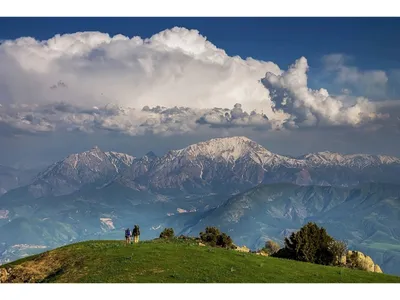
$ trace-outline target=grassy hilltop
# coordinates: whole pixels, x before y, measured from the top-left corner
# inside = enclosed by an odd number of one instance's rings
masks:
[[[90,241],[69,245],[40,254],[22,259],[0,267],[8,270],[8,282],[17,282],[118,283],[269,283],[396,283],[400,283],[400,277],[336,267],[332,267],[262,256],[219,248],[203,247],[192,241],[174,240],[152,240],[133,245],[126,245],[121,241]]]

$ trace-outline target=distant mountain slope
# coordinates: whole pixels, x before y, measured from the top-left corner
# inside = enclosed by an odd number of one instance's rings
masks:
[[[29,191],[33,196],[38,197],[49,195],[62,195],[71,193],[79,189],[88,184],[96,184],[99,186],[110,182],[125,168],[129,167],[134,159],[134,157],[122,153],[110,152],[103,152],[97,146],[88,151],[81,153],[70,155],[64,159],[54,164],[38,175],[30,186]]]
[[[309,154],[296,158],[288,157],[272,153],[257,143],[245,137],[231,137],[227,138],[219,138],[191,145],[181,150],[173,150],[158,158],[152,151],[140,158],[135,158],[126,154],[113,152],[104,152],[97,147],[81,153],[73,154],[54,164],[39,174],[28,188],[29,194],[36,198],[48,195],[65,195],[78,190],[87,185],[95,184],[97,189],[114,181],[119,184],[134,190],[141,191],[145,190],[168,195],[184,194],[188,195],[193,194],[202,195],[212,193],[227,195],[238,193],[263,183],[271,183],[288,182],[303,185],[321,185],[352,186],[367,182],[375,182],[400,183],[400,159],[395,157],[357,154],[358,155],[343,155],[336,153],[325,152]]]
[[[117,180],[122,184],[135,189],[148,189],[162,193],[169,193],[184,192],[189,194],[210,192],[230,194],[240,192],[262,183],[290,182],[307,185],[338,185],[347,186],[356,185],[363,182],[383,182],[400,183],[400,179],[396,174],[400,174],[400,159],[395,157],[367,155],[360,154],[354,155],[344,155],[327,152],[309,154],[296,158],[292,158],[272,153],[257,143],[245,137],[230,137],[228,138],[218,138],[192,145],[180,150],[174,150],[161,157],[153,155],[148,155],[134,161],[130,167],[126,169]]]
[[[308,154],[299,157],[298,159],[306,161],[308,165],[317,166],[343,166],[362,169],[367,167],[374,166],[400,164],[400,159],[396,157],[377,155],[356,154],[346,155],[326,151],[324,152],[320,152]]]
[[[201,247],[193,242],[155,240],[127,246],[121,241],[92,241],[70,245],[66,247],[56,249],[38,256],[32,256],[5,266],[0,267],[0,279],[7,282],[83,283],[215,283],[343,283],[396,283],[400,282],[400,277],[351,269],[332,267],[275,258],[259,256],[249,253],[242,253],[232,250],[217,248]],[[152,259],[157,256],[163,259]]]
[[[262,247],[266,240],[271,239],[282,244],[283,238],[309,221],[314,221],[326,228],[330,234],[336,238],[347,241],[349,245],[367,253],[381,266],[384,272],[400,274],[400,186],[388,184],[365,184],[357,188],[313,186],[299,186],[291,184],[273,184],[259,186],[231,198],[216,208],[204,213],[195,225],[188,226],[181,232],[187,234],[197,234],[206,226],[217,226],[232,236],[234,240],[253,248]]]

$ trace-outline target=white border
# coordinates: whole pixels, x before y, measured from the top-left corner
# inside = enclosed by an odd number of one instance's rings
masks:
[[[84,0],[53,1],[37,0],[14,0],[2,2],[0,16],[396,16],[400,14],[396,1],[390,0],[373,1],[369,0],[357,1],[341,0],[327,1],[293,0],[265,1],[260,0],[232,1],[204,0],[200,1],[156,0],[139,1],[103,0],[92,1]],[[355,285],[295,284],[231,284],[227,285],[213,284],[205,285],[193,284],[175,285],[165,284],[161,285],[101,284],[82,285],[68,284],[64,285],[14,284],[0,284],[0,294],[2,299],[81,299],[85,298],[96,299],[108,299],[127,298],[150,299],[233,299],[269,298],[276,299],[349,299],[353,298],[362,299],[379,299],[384,297],[398,294],[400,284],[361,284]]]
[[[0,284],[1,299],[39,299],[43,300],[66,299],[129,299],[172,299],[176,300],[183,299],[187,300],[224,299],[238,299],[242,300],[253,299],[302,299],[312,300],[331,299],[379,299],[395,297],[399,290],[400,284],[150,284],[29,284]]]
[[[393,0],[335,0],[331,1],[303,0],[278,0],[273,1],[255,0],[236,1],[232,0],[205,0],[199,1],[177,0],[148,0],[140,1],[118,0],[78,0],[60,1],[38,0],[13,0],[11,1],[2,1],[0,16],[331,16],[399,16],[400,12],[398,4]]]

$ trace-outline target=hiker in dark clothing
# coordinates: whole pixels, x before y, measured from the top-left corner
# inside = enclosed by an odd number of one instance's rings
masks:
[[[134,238],[134,243],[138,243],[139,242],[140,230],[139,226],[137,225],[135,225],[133,229],[132,234]]]
[[[131,232],[129,228],[128,227],[125,231],[125,237],[127,246],[130,242],[131,234]]]

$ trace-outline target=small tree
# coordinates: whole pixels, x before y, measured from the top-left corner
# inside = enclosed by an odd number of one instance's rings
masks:
[[[205,232],[200,232],[200,237],[201,241],[213,247],[217,246],[225,248],[233,248],[233,242],[231,238],[231,237],[224,233],[221,233],[219,229],[215,227],[206,227],[206,228]]]
[[[168,239],[170,239],[174,237],[174,232],[173,228],[165,228],[160,234],[159,238]]]
[[[208,244],[213,247],[217,245],[217,240],[219,235],[221,234],[218,228],[214,227],[206,227],[205,232],[200,232],[200,238],[203,242]]]
[[[348,248],[346,243],[342,241],[338,241],[334,240],[328,246],[328,250],[331,252],[334,259],[333,263],[334,265],[338,265],[342,264],[341,261],[343,256],[346,256],[348,251]]]
[[[231,237],[224,233],[221,233],[217,238],[217,240],[216,245],[225,248],[233,248],[233,242],[231,238]]]
[[[324,228],[320,228],[314,223],[310,222],[304,226],[297,232],[291,234],[289,238],[285,238],[285,251],[278,251],[287,256],[286,258],[294,259],[296,260],[320,264],[329,265],[334,263],[334,256],[329,247],[334,240],[331,236],[329,236]]]
[[[278,252],[280,248],[279,244],[273,241],[270,240],[266,242],[264,248],[262,250],[270,255],[272,255]]]

